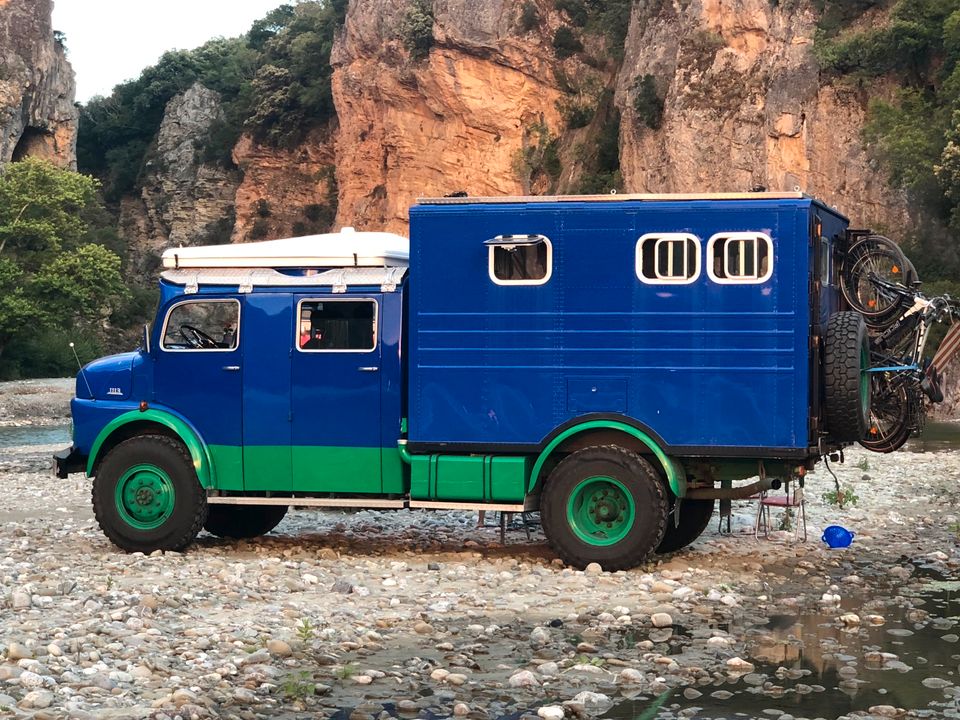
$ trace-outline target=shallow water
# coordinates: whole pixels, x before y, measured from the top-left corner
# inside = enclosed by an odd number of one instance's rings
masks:
[[[0,427],[0,449],[22,446],[39,445],[69,445],[71,441],[71,434],[70,423],[53,425],[39,426]]]
[[[920,436],[909,440],[902,449],[909,452],[933,452],[960,449],[960,422],[927,422]]]

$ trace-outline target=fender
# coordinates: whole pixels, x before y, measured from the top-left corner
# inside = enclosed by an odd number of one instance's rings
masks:
[[[649,435],[625,423],[609,420],[592,420],[571,427],[557,435],[541,452],[537,458],[528,481],[527,493],[532,492],[545,462],[556,448],[565,440],[584,431],[600,429],[610,429],[620,431],[637,439],[645,445],[656,457],[662,467],[671,490],[676,497],[684,497],[686,493],[686,480],[685,473],[679,462],[667,455]]]
[[[215,476],[213,463],[207,447],[193,427],[184,419],[168,411],[151,408],[144,411],[136,410],[130,411],[116,417],[101,430],[93,444],[89,456],[86,473],[88,477],[92,476],[94,467],[103,445],[114,432],[124,426],[134,422],[154,423],[168,428],[182,441],[190,453],[200,485],[206,489],[215,488]]]

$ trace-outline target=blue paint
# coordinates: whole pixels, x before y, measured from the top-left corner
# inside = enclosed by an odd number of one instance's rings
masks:
[[[512,449],[534,456],[559,429],[586,417],[601,417],[645,430],[677,458],[743,451],[742,457],[777,457],[782,450],[800,458],[817,444],[810,429],[811,381],[820,370],[809,341],[839,307],[834,242],[846,230],[847,220],[814,200],[801,198],[710,201],[497,203],[427,204],[412,207],[410,271],[396,289],[351,286],[344,291],[304,286],[290,270],[291,284],[284,287],[203,285],[188,292],[186,286],[162,280],[157,319],[151,331],[151,349],[98,360],[85,367],[73,405],[77,449],[87,453],[102,427],[145,401],[186,420],[206,445],[275,449],[275,455],[245,453],[244,464],[272,463],[268,473],[244,471],[245,490],[325,490],[327,481],[294,448],[395,448],[402,417],[408,417],[410,445],[454,446],[450,452],[494,454]],[[305,352],[300,349],[300,302],[339,302],[344,300],[376,302],[376,343],[371,351]],[[164,317],[178,302],[226,298],[239,304],[239,345],[204,352],[161,348]],[[762,283],[722,284],[709,277],[707,249],[711,236],[731,232],[764,233],[773,240],[772,275]],[[689,284],[647,284],[636,277],[636,241],[647,233],[684,233],[694,237],[702,255],[700,275]],[[488,239],[506,235],[543,235],[552,245],[552,274],[540,285],[498,285],[488,276]],[[378,454],[363,453],[374,464]]]
[[[822,218],[825,233],[840,233],[847,221],[809,199],[736,201],[644,202],[585,202],[422,205],[411,208],[410,383],[410,442],[539,445],[554,429],[576,417],[585,405],[581,392],[569,392],[569,382],[592,378],[604,389],[626,384],[625,392],[602,390],[590,410],[620,415],[654,429],[677,454],[685,447],[808,448],[810,276],[812,258],[811,227],[814,212]],[[761,284],[721,285],[708,278],[705,249],[710,236],[728,231],[759,231],[774,239],[773,277]],[[689,233],[697,237],[704,252],[703,271],[695,282],[685,285],[651,285],[640,282],[634,271],[636,239],[656,232]],[[487,238],[508,234],[545,234],[553,245],[553,276],[541,286],[498,286],[486,275]],[[822,315],[837,307],[835,287],[823,289]]]

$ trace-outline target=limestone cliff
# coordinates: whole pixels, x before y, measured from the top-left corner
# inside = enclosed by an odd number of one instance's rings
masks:
[[[557,108],[598,100],[605,85],[616,91],[616,103],[621,112],[620,159],[624,190],[631,192],[715,191],[800,188],[842,208],[856,224],[897,228],[907,216],[905,199],[890,189],[867,158],[860,137],[867,97],[856,90],[821,83],[811,48],[818,15],[807,0],[694,0],[689,3],[634,3],[621,66],[612,68],[597,61],[607,48],[584,32],[582,56],[559,60],[549,40],[568,18],[547,1],[534,2],[538,23],[525,31],[519,21],[525,3],[515,0],[473,3],[462,0],[434,1],[434,45],[424,60],[411,59],[398,33],[409,4],[406,0],[353,0],[332,57],[334,97],[341,126],[336,148],[340,224],[404,230],[408,205],[417,197],[463,190],[478,196],[530,192],[518,160],[533,141],[531,128],[559,140],[562,169],[554,190],[569,191],[577,187],[582,144],[592,128],[569,130]],[[638,119],[638,81],[649,74],[663,99],[662,124],[654,131]]]
[[[292,149],[280,149],[258,144],[245,135],[233,149],[233,159],[244,177],[236,192],[236,221],[233,232],[233,242],[325,232],[330,229],[337,207],[337,188],[334,173],[335,158],[333,132],[330,128],[320,128],[311,132],[303,143]]]
[[[902,229],[907,213],[905,198],[892,190],[868,159],[860,138],[866,109],[867,94],[845,85],[822,84],[812,49],[817,16],[811,3],[801,0],[772,3],[767,0],[697,0],[686,5],[665,0],[656,5],[635,6],[617,85],[617,100],[624,114],[621,159],[627,189],[646,192],[745,190],[761,185],[771,190],[801,189],[841,208],[857,224]],[[662,126],[655,132],[637,118],[637,79],[652,74],[665,99]],[[882,86],[871,89],[874,96],[883,94]]]
[[[52,0],[0,0],[0,165],[26,157],[40,157],[71,169],[76,168],[76,137],[78,113],[74,105],[75,87],[74,74],[60,42],[55,40],[51,24]]]
[[[130,245],[130,257],[137,269],[149,272],[162,250],[168,246],[228,242],[233,231],[235,194],[240,178],[237,172],[213,161],[204,161],[201,152],[212,125],[221,115],[220,95],[196,83],[184,93],[173,98],[167,105],[157,138],[155,148],[143,171],[139,195],[124,198],[121,204],[120,222],[123,235]]]
[[[434,45],[425,60],[412,59],[396,33],[408,4],[399,0],[353,0],[331,60],[334,66],[333,92],[341,128],[336,147],[339,194],[338,223],[400,231],[406,228],[408,207],[418,196],[434,196],[462,190],[474,195],[509,195],[525,191],[516,167],[518,154],[531,141],[529,129],[534,126],[559,134],[561,123],[556,102],[562,97],[554,78],[554,65],[548,43],[541,33],[519,33],[516,26],[521,3],[509,0],[476,3],[465,0],[439,0],[434,5]]]

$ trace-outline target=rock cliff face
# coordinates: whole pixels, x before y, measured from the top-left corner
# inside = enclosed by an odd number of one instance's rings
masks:
[[[412,61],[397,34],[409,5],[405,0],[353,0],[333,55],[334,93],[341,128],[336,147],[339,206],[338,223],[403,231],[407,206],[419,196],[464,190],[475,196],[526,192],[517,157],[530,143],[532,126],[559,138],[564,166],[558,190],[577,187],[577,149],[584,132],[566,130],[557,109],[607,86],[616,89],[616,103],[622,113],[620,157],[624,189],[629,192],[729,191],[763,186],[772,190],[799,188],[843,209],[855,223],[898,228],[907,217],[906,203],[868,162],[860,137],[867,98],[855,90],[821,84],[812,48],[817,15],[807,0],[773,3],[763,0],[634,3],[622,66],[608,75],[595,63],[558,59],[549,39],[566,19],[550,2],[536,2],[538,25],[524,32],[519,21],[525,2],[500,0],[478,4],[460,0],[435,0],[434,46],[425,60]],[[638,118],[638,79],[651,74],[663,100],[662,126],[653,131]],[[604,57],[604,51],[584,35],[585,56]]]
[[[303,143],[291,150],[260,146],[248,136],[243,137],[233,150],[233,159],[242,172],[243,180],[236,192],[236,220],[232,238],[234,242],[325,232],[330,228],[337,208],[337,190],[335,174],[334,130],[327,128],[312,131]]]
[[[801,189],[841,208],[857,224],[901,228],[907,215],[905,198],[891,190],[867,159],[860,137],[865,117],[866,95],[846,86],[822,85],[812,50],[817,17],[811,5],[803,0],[772,3],[767,0],[697,0],[686,5],[661,0],[658,4],[635,7],[626,44],[626,56],[617,82],[617,99],[624,115],[620,154],[627,188],[641,192],[739,190],[762,186],[772,190]],[[636,82],[645,75],[653,75],[665,99],[662,127],[654,133],[638,119]]]
[[[240,178],[237,172],[214,162],[204,162],[199,150],[206,141],[212,124],[221,116],[220,95],[196,83],[184,93],[173,98],[167,105],[157,138],[155,152],[145,166],[140,195],[126,198],[121,203],[121,229],[131,246],[130,256],[138,270],[149,272],[159,253],[170,245],[209,244],[229,241],[234,227],[234,201]]]
[[[562,96],[555,84],[551,52],[541,34],[520,34],[516,28],[521,2],[497,0],[477,4],[468,0],[438,0],[434,5],[434,45],[428,57],[419,61],[410,58],[396,32],[409,5],[401,0],[354,0],[350,5],[344,29],[331,57],[334,67],[333,92],[341,128],[336,146],[339,193],[338,223],[404,232],[408,207],[418,196],[437,196],[464,189],[472,195],[518,194],[524,191],[516,165],[517,156],[529,139],[529,128],[536,126],[558,133],[561,125],[556,103]]]
[[[0,165],[26,157],[39,157],[71,169],[76,167],[76,137],[78,113],[74,106],[75,86],[73,71],[66,59],[63,47],[54,38],[51,22],[52,0],[0,0]]]

